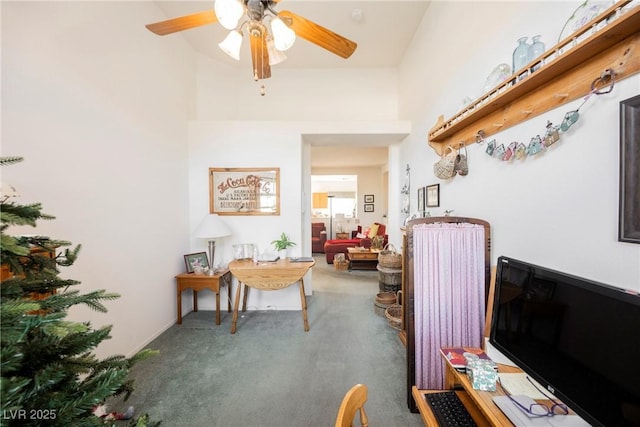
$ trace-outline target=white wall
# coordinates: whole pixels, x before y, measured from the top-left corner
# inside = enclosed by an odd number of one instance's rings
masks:
[[[259,83],[254,82],[249,70],[231,69],[214,60],[198,55],[198,85],[197,96],[198,116],[199,120],[314,121],[339,121],[347,123],[354,120],[378,121],[385,120],[396,120],[398,114],[397,91],[397,70],[385,68],[372,69],[281,69],[276,66],[272,67],[272,77]],[[262,83],[266,88],[266,96],[260,96],[259,88]]]
[[[441,113],[447,118],[454,113],[465,96],[479,94],[486,78],[495,66],[502,62],[509,62],[518,37],[541,34],[548,48],[555,44],[564,22],[580,2],[484,2],[480,5],[463,2],[433,2],[423,21],[420,33],[409,48],[399,74],[401,115],[412,119],[412,134],[402,147],[397,167],[411,166],[412,204],[416,201],[417,187],[440,182],[441,207],[431,210],[432,215],[442,214],[446,209],[453,209],[455,215],[476,217],[488,220],[492,227],[492,262],[500,255],[509,256],[620,287],[640,290],[640,245],[617,242],[618,212],[618,191],[619,101],[640,93],[640,76],[636,75],[617,84],[611,94],[592,98],[581,110],[581,119],[547,153],[523,161],[501,162],[484,154],[485,146],[469,146],[470,175],[442,182],[433,175],[432,166],[437,159],[435,152],[426,145],[426,135]],[[513,140],[527,143],[535,134],[544,133],[547,119],[559,126],[565,113],[580,106],[580,100],[563,106],[495,135],[498,142],[507,145]]]
[[[210,167],[247,168],[280,168],[280,216],[221,216],[232,231],[232,235],[219,241],[216,247],[216,260],[222,259],[226,263],[233,259],[232,244],[251,243],[258,245],[259,251],[274,251],[271,242],[285,232],[297,245],[291,249],[291,256],[310,255],[310,246],[304,247],[302,237],[303,233],[302,210],[309,204],[308,197],[302,198],[302,148],[300,131],[277,123],[259,122],[213,122],[195,121],[190,124],[189,142],[190,148],[189,173],[191,230],[193,230],[209,211],[209,188],[208,171]],[[248,309],[276,308],[285,310],[300,309],[300,300],[298,286],[293,286],[277,292],[249,292]],[[198,305],[208,309],[216,308],[213,295],[203,295]],[[207,243],[193,240],[192,249],[206,251]],[[311,284],[304,283],[307,293],[311,293]]]
[[[84,308],[71,310],[70,319],[78,321],[89,321],[96,327],[112,324],[112,339],[104,341],[97,352],[101,356],[133,353],[174,322],[176,317],[174,276],[183,270],[183,255],[189,251],[188,229],[187,120],[194,89],[193,56],[182,39],[161,39],[145,30],[144,23],[157,21],[164,17],[151,2],[2,2],[2,156],[24,156],[25,162],[2,168],[2,181],[13,185],[22,195],[20,203],[43,202],[44,212],[57,216],[55,221],[42,221],[38,227],[9,229],[10,234],[41,234],[83,245],[79,258],[74,267],[62,269],[61,277],[80,280],[79,291],[102,289],[121,294],[121,299],[106,302],[109,312],[103,315]]]

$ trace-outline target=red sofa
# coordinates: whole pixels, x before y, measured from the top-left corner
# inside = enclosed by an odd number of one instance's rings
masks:
[[[320,253],[324,252],[324,246],[326,242],[327,237],[325,224],[321,222],[315,222],[311,224],[312,226],[312,235],[311,239],[312,247],[312,253]]]
[[[358,225],[358,229],[352,232],[352,239],[337,239],[327,240],[324,245],[324,249],[326,260],[328,264],[333,264],[334,256],[339,253],[347,254],[347,248],[360,246],[367,247],[371,245],[371,240],[367,237],[356,237],[360,234],[362,234],[362,227]],[[384,236],[385,245],[388,240],[388,237],[386,233],[386,227],[384,224],[376,223],[378,227],[377,235]]]

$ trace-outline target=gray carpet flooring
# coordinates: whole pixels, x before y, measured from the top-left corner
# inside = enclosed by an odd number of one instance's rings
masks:
[[[215,311],[192,312],[184,317],[182,325],[174,325],[151,343],[148,347],[161,351],[159,355],[141,362],[133,368],[135,392],[127,402],[112,402],[109,410],[118,410],[133,404],[136,414],[147,412],[166,427],[180,426],[309,427],[333,426],[338,408],[346,391],[357,382],[368,385],[368,400],[365,406],[371,426],[423,426],[420,416],[409,411],[406,402],[405,377],[405,349],[395,330],[389,327],[385,318],[374,313],[374,298],[379,289],[377,271],[337,271],[320,256],[315,256],[317,263],[313,271],[314,293],[307,298],[310,332],[304,332],[301,311],[247,311],[239,320],[236,335],[230,335],[231,316],[223,302],[222,325],[215,326]]]

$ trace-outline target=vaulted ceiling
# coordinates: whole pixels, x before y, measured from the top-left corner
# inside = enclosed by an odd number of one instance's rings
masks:
[[[281,0],[275,7],[276,11],[289,10],[356,42],[358,46],[351,58],[343,59],[301,38],[286,52],[287,60],[273,67],[275,73],[280,68],[394,68],[399,65],[404,53],[429,6],[429,1],[425,0]],[[348,136],[332,135],[330,139],[320,136],[306,138],[312,146],[312,167],[352,167],[384,165],[387,161],[387,144],[400,141],[387,138],[382,139],[369,136]],[[239,62],[235,61],[219,49],[218,45],[228,33],[218,22],[163,37],[183,37],[197,52],[234,67],[250,69],[251,65],[250,51],[247,41],[243,43]],[[168,19],[213,9],[214,0],[200,1],[175,1],[155,0]]]
[[[356,42],[359,47],[349,59],[343,59],[299,37],[286,53],[288,60],[274,67],[283,68],[341,68],[396,67],[401,62],[405,47],[409,44],[429,5],[429,0],[352,0],[348,1],[328,0],[282,0],[273,8],[277,11],[289,10]],[[163,37],[176,37],[179,33],[197,52],[240,68],[248,68],[250,63],[250,54],[248,43],[244,42],[239,62],[230,58],[218,48],[218,44],[224,39],[228,32],[221,24],[214,23]],[[214,0],[200,1],[174,1],[156,0],[155,2],[166,15],[167,19],[213,9]]]

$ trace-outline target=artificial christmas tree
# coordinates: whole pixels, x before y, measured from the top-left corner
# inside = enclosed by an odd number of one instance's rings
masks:
[[[82,303],[101,312],[107,312],[103,302],[120,296],[100,290],[82,294],[72,287],[79,285],[78,281],[60,278],[58,268],[71,265],[75,262],[81,245],[71,248],[69,242],[51,239],[44,236],[13,236],[5,234],[11,225],[26,225],[35,227],[37,220],[55,219],[43,213],[40,204],[21,205],[14,202],[13,194],[2,194],[0,201],[0,215],[2,278],[0,285],[1,308],[0,312],[1,397],[0,426],[97,426],[112,425],[114,421],[94,415],[93,410],[108,398],[121,395],[126,399],[132,391],[132,381],[127,378],[131,365],[155,352],[145,349],[130,358],[117,355],[100,360],[91,352],[104,340],[109,338],[110,326],[95,329],[87,322],[80,323],[66,320],[68,308]],[[142,426],[157,425],[146,414],[131,421],[129,425]],[[0,161],[2,166],[22,161],[20,157],[2,157]]]

